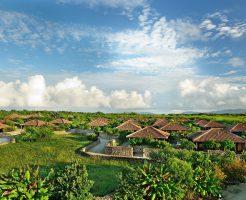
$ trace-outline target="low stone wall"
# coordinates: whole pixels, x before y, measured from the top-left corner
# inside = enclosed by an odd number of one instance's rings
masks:
[[[147,147],[143,148],[143,157],[145,158],[149,158],[151,153],[157,153],[161,150],[158,148],[150,148]]]
[[[117,146],[113,146],[105,145],[105,154],[111,155],[122,156],[133,157],[133,148],[131,147]]]
[[[146,160],[151,162],[148,158],[136,157],[119,156],[115,155],[109,155],[97,153],[89,152],[84,151],[84,148],[82,148],[76,151],[76,152],[81,155],[84,156],[89,157],[93,159],[97,159],[112,160],[123,161],[132,162],[136,163],[134,162],[142,162],[146,161]]]

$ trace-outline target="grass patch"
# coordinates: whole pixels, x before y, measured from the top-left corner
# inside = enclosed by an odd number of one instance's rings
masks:
[[[86,165],[88,170],[90,179],[94,180],[94,185],[92,191],[94,195],[102,196],[107,194],[113,192],[117,186],[117,174],[122,171],[125,166],[126,168],[128,164],[125,162],[113,161],[109,161],[98,159],[93,159],[84,157],[75,153],[75,150],[90,143],[84,134],[68,134],[64,135],[53,135],[51,139],[47,140],[42,140],[35,142],[17,142],[17,143],[0,146],[0,150],[1,154],[0,159],[0,173],[4,173],[14,168],[19,168],[23,167],[27,165],[39,165],[43,174],[47,174],[50,168],[62,168],[73,160],[78,158],[82,163]]]

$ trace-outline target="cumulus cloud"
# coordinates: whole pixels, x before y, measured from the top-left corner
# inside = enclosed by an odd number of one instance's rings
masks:
[[[137,109],[141,108],[143,109],[149,107],[151,102],[151,95],[149,91],[146,91],[142,94],[137,91],[113,90],[109,93],[106,93],[95,86],[87,87],[78,77],[70,78],[66,78],[65,80],[61,81],[54,85],[50,86],[46,86],[46,81],[42,75],[37,75],[29,77],[27,82],[22,82],[18,81],[14,82],[0,82],[0,93],[1,97],[0,102],[0,107],[4,108],[9,107],[19,107],[54,108],[58,107],[69,108],[77,107],[82,108],[96,108],[129,109]]]
[[[245,98],[246,88],[237,84],[233,84],[225,81],[225,80],[218,78],[214,78],[187,79],[180,82],[180,92],[182,99],[183,105],[187,105],[187,107],[190,107],[202,109],[216,109],[227,108],[242,107]]]
[[[245,65],[245,63],[243,59],[239,57],[234,57],[230,59],[229,58],[228,64],[234,67],[241,67]]]

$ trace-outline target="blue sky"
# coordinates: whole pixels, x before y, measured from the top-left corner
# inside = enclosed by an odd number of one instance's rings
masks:
[[[246,19],[245,15],[246,2],[242,0],[235,1],[203,0],[199,1],[191,0],[182,1],[176,0],[58,0],[12,1],[2,0],[0,4],[0,60],[0,96],[0,108],[67,110],[120,112],[125,111],[174,112],[180,112],[188,110],[203,111],[239,108],[244,108],[246,104]]]

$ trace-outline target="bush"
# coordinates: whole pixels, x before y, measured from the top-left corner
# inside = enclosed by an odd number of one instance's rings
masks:
[[[183,149],[191,150],[195,149],[196,145],[191,141],[190,141],[187,139],[180,139],[181,147]]]
[[[0,178],[0,196],[2,200],[16,199],[27,199],[44,200],[48,200],[50,195],[49,190],[49,184],[46,178],[41,177],[40,175],[39,168],[34,169],[28,168],[25,169],[15,170],[10,171],[7,175],[1,175]]]
[[[211,149],[216,150],[220,149],[221,145],[219,142],[213,140],[209,140],[209,141],[204,142],[204,147],[207,149]]]
[[[243,161],[239,159],[235,159],[233,162],[229,163],[223,167],[223,172],[225,173],[226,177],[226,181],[231,182],[245,182],[246,180],[246,163]]]
[[[149,138],[135,138],[130,140],[129,139],[129,144],[133,146],[138,146],[136,145],[143,146],[141,145],[145,146],[143,145],[149,146],[155,148],[160,148],[162,149],[167,147],[171,147],[171,144],[166,141],[162,140],[158,140]]]
[[[8,128],[4,128],[3,132],[4,131],[5,132],[9,132],[17,130],[15,129],[17,128],[13,125],[9,125],[9,127]]]
[[[223,140],[225,141],[221,141],[220,143],[223,150],[234,150],[235,148],[235,143],[233,141],[229,140]]]
[[[246,162],[246,150],[244,150],[241,155],[241,159],[245,162]]]
[[[127,141],[128,139],[125,137],[131,133],[128,131],[120,131],[118,139],[119,140],[121,144]]]
[[[98,135],[94,133],[87,136],[87,138],[88,140],[95,141],[98,139]]]
[[[53,186],[53,199],[64,200],[88,200],[92,199],[92,194],[89,192],[93,185],[92,181],[88,179],[88,174],[85,166],[80,164],[79,161],[74,161],[71,165],[67,165],[63,171],[58,172],[53,179],[54,179]]]
[[[44,126],[40,127],[26,127],[24,133],[17,137],[17,140],[25,141],[29,141],[31,142],[36,141],[40,139],[49,139],[54,133],[52,129],[49,127]]]

